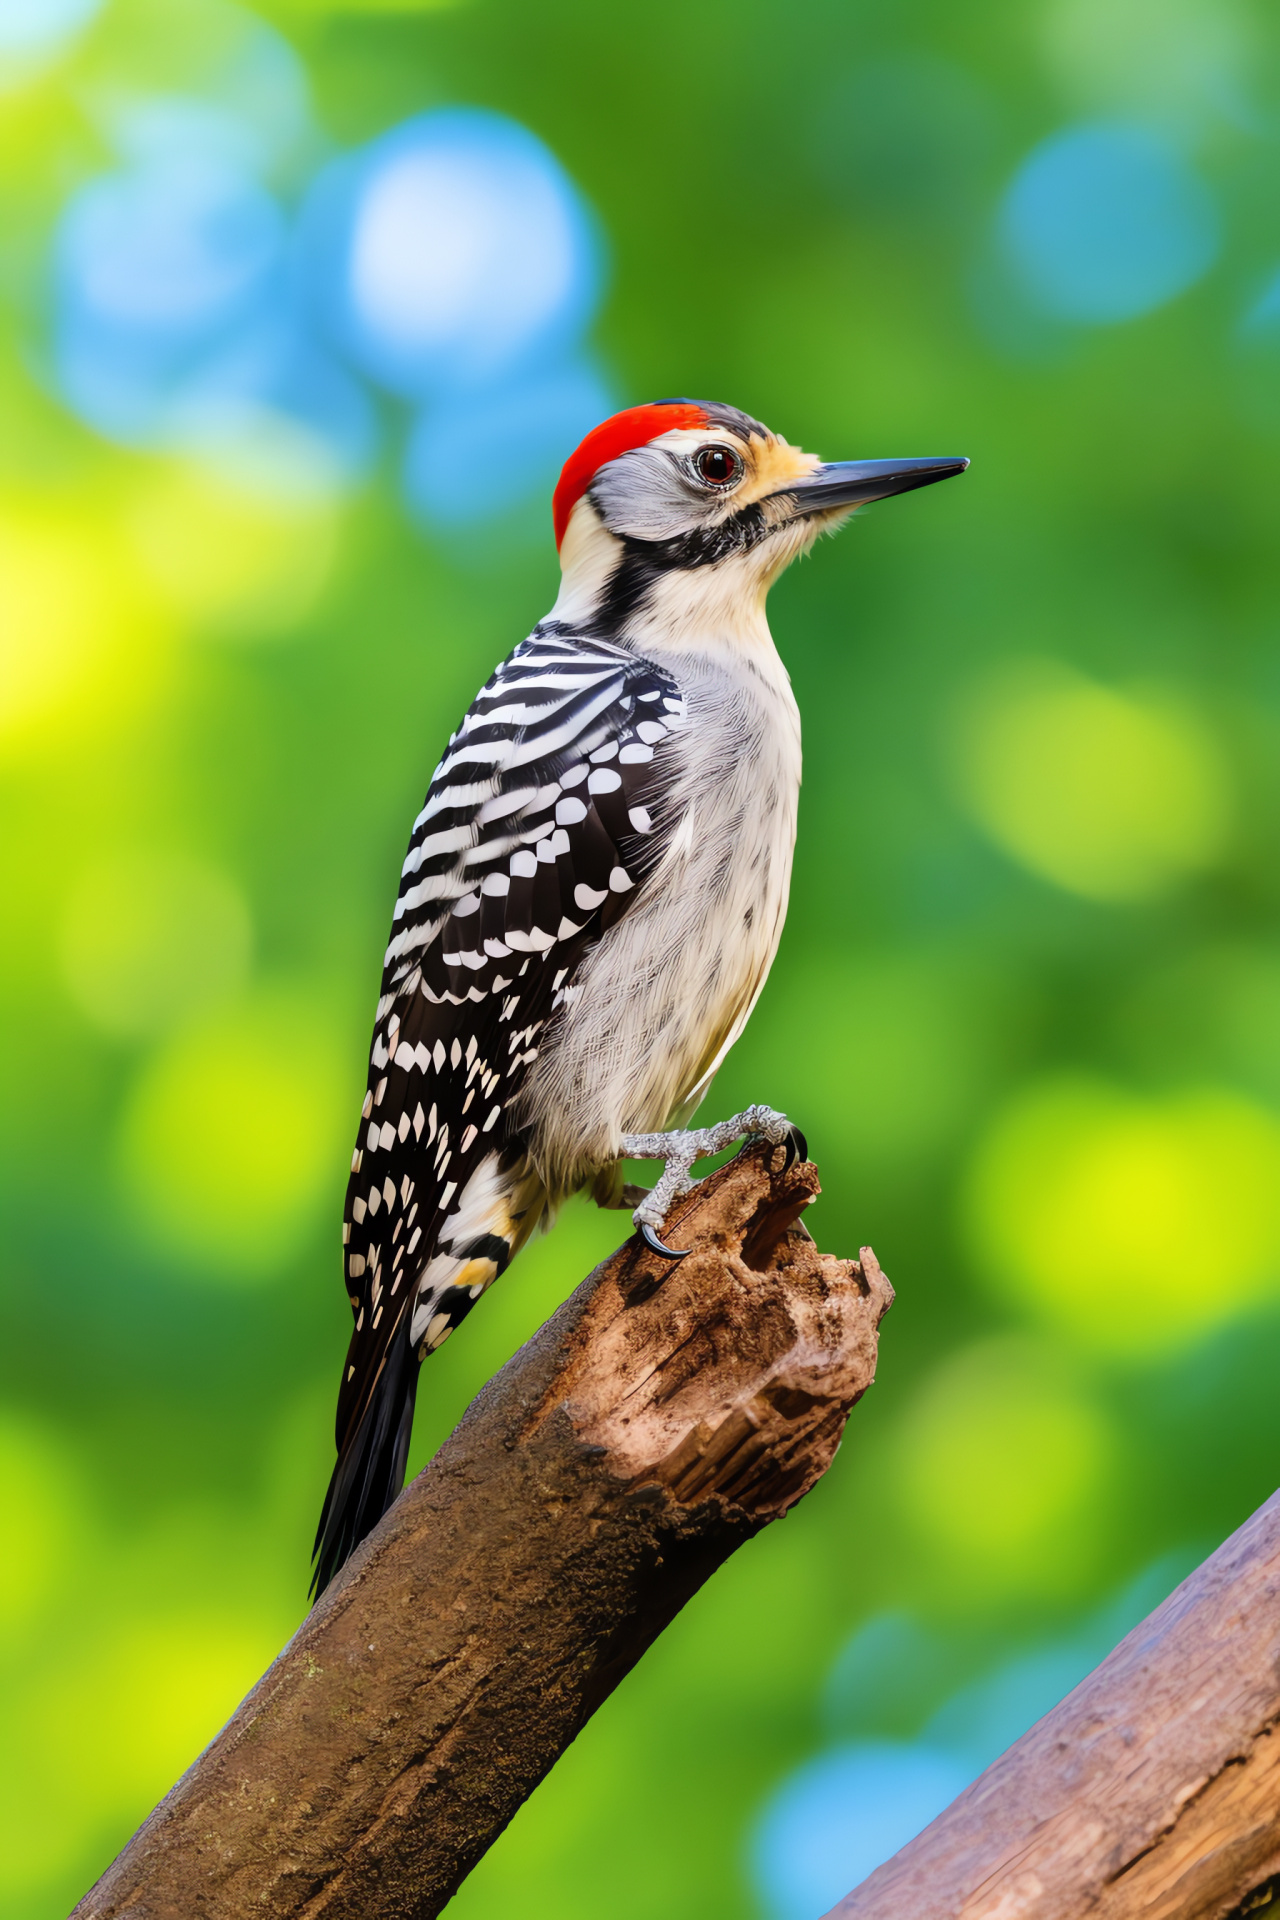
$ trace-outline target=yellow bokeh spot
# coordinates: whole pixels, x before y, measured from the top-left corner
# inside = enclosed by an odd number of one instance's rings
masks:
[[[87,724],[100,729],[153,695],[163,663],[162,621],[130,555],[87,506],[83,515],[57,514],[0,502],[0,742],[10,745],[55,731],[60,741]]]
[[[122,1123],[122,1170],[133,1208],[156,1248],[188,1265],[228,1279],[252,1282],[276,1272],[312,1221],[321,1195],[332,1189],[336,1220],[347,1116],[341,1097],[342,1080],[322,1011],[304,998],[280,995],[261,1000],[216,1022],[183,1032],[157,1053],[140,1077]]]
[[[296,627],[316,603],[330,578],[337,547],[338,512],[331,495],[270,496],[244,489],[208,465],[177,464],[134,496],[127,522],[142,566],[160,594],[181,617],[221,634],[277,635]]]
[[[1023,1093],[998,1119],[978,1151],[968,1179],[966,1207],[973,1258],[1004,1292],[1100,1351],[1157,1355],[1182,1347],[1276,1289],[1280,1278],[1280,1124],[1265,1108],[1229,1090],[1204,1089],[1157,1101],[1140,1100],[1102,1081],[1072,1077],[1040,1084]]]
[[[32,1617],[77,1553],[83,1551],[81,1503],[72,1472],[56,1440],[10,1410],[0,1411],[0,1485],[4,1490],[6,1521],[6,1551],[0,1559],[0,1628],[10,1632]]]
[[[959,714],[954,757],[959,789],[976,819],[1002,849],[1042,878],[1087,897],[1105,901],[1140,900],[1160,895],[1187,875],[1210,864],[1222,848],[1230,820],[1227,772],[1217,747],[1196,716],[1169,696],[1122,694],[1092,682],[1059,662],[1025,660],[1007,668],[972,695]]]
[[[996,1340],[965,1349],[938,1369],[911,1405],[898,1436],[896,1466],[903,1516],[940,1558],[948,1576],[970,1590],[1048,1594],[1070,1591],[1086,1574],[1111,1438],[1102,1413],[1056,1374],[1037,1347],[1020,1341]]]
[[[86,1644],[65,1680],[50,1687],[41,1701],[41,1738],[61,1784],[77,1799],[90,1801],[102,1817],[118,1811],[140,1820],[185,1771],[226,1722],[278,1650],[268,1630],[257,1622],[194,1614],[138,1621],[104,1642]]]
[[[83,871],[69,887],[59,934],[59,958],[64,979],[79,1008],[105,1033],[125,1037],[163,1030],[240,988],[248,971],[253,933],[244,896],[226,876],[185,854],[131,848],[111,855]]]

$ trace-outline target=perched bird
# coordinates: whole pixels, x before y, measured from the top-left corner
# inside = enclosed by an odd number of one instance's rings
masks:
[[[766,591],[786,566],[860,504],[935,482],[965,469],[963,458],[821,463],[735,408],[680,399],[625,409],[592,431],[565,464],[553,501],[563,580],[555,607],[489,678],[447,746],[413,827],[386,952],[368,1080],[344,1212],[344,1261],[355,1326],[338,1394],[337,1458],[317,1533],[314,1590],[321,1590],[395,1499],[403,1483],[420,1361],[450,1335],[537,1227],[573,1192],[590,1185],[601,1204],[618,1204],[623,1157],[663,1158],[666,1170],[633,1217],[655,1251],[678,1257],[656,1234],[695,1157],[755,1131],[804,1151],[784,1117],[760,1106],[704,1132],[681,1132],[748,1017],[770,969],[786,911],[801,772],[800,717],[765,618]]]

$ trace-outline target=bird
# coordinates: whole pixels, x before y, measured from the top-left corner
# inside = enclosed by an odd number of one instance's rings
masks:
[[[600,1205],[623,1205],[623,1160],[663,1160],[662,1176],[634,1211],[635,1226],[657,1255],[682,1257],[659,1233],[671,1202],[691,1185],[694,1158],[757,1133],[804,1156],[804,1137],[783,1114],[759,1105],[705,1130],[687,1126],[751,1012],[770,969],[786,914],[801,775],[800,714],[765,617],[766,592],[785,568],[861,505],[960,474],[963,457],[822,462],[731,405],[677,398],[628,407],[592,429],[565,463],[551,503],[562,578],[556,603],[490,676],[445,748],[413,826],[383,965],[367,1081],[343,1214],[343,1263],[354,1324],[336,1406],[336,1459],[316,1534],[312,1591],[320,1594],[402,1490],[421,1361],[453,1333],[523,1245],[571,1194],[589,1188]]]

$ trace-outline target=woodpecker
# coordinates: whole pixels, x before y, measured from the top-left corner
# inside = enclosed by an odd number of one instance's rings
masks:
[[[803,1154],[803,1138],[781,1114],[759,1106],[707,1130],[684,1130],[763,988],[785,920],[801,773],[800,716],[765,618],[766,591],[788,564],[859,506],[961,473],[964,458],[823,463],[728,405],[675,399],[629,408],[594,428],[565,464],[552,503],[563,580],[555,605],[489,678],[448,744],[413,827],[385,957],[365,1096],[344,1211],[344,1269],[355,1323],[338,1398],[335,1465],[316,1536],[314,1591],[322,1590],[402,1488],[419,1370],[568,1195],[590,1186],[601,1205],[618,1204],[624,1157],[663,1159],[663,1175],[633,1216],[651,1248],[676,1259],[657,1232],[695,1157],[757,1132]]]

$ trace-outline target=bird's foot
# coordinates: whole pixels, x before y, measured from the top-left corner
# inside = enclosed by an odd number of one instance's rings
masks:
[[[762,1105],[752,1107],[712,1127],[651,1134],[622,1135],[622,1149],[625,1157],[661,1159],[665,1164],[658,1181],[633,1212],[633,1221],[648,1247],[669,1259],[682,1259],[692,1249],[676,1250],[665,1246],[658,1232],[674,1201],[693,1187],[692,1164],[698,1158],[712,1155],[749,1136],[760,1136],[787,1149],[784,1171],[797,1161],[807,1158],[807,1145],[803,1133],[781,1113]]]

